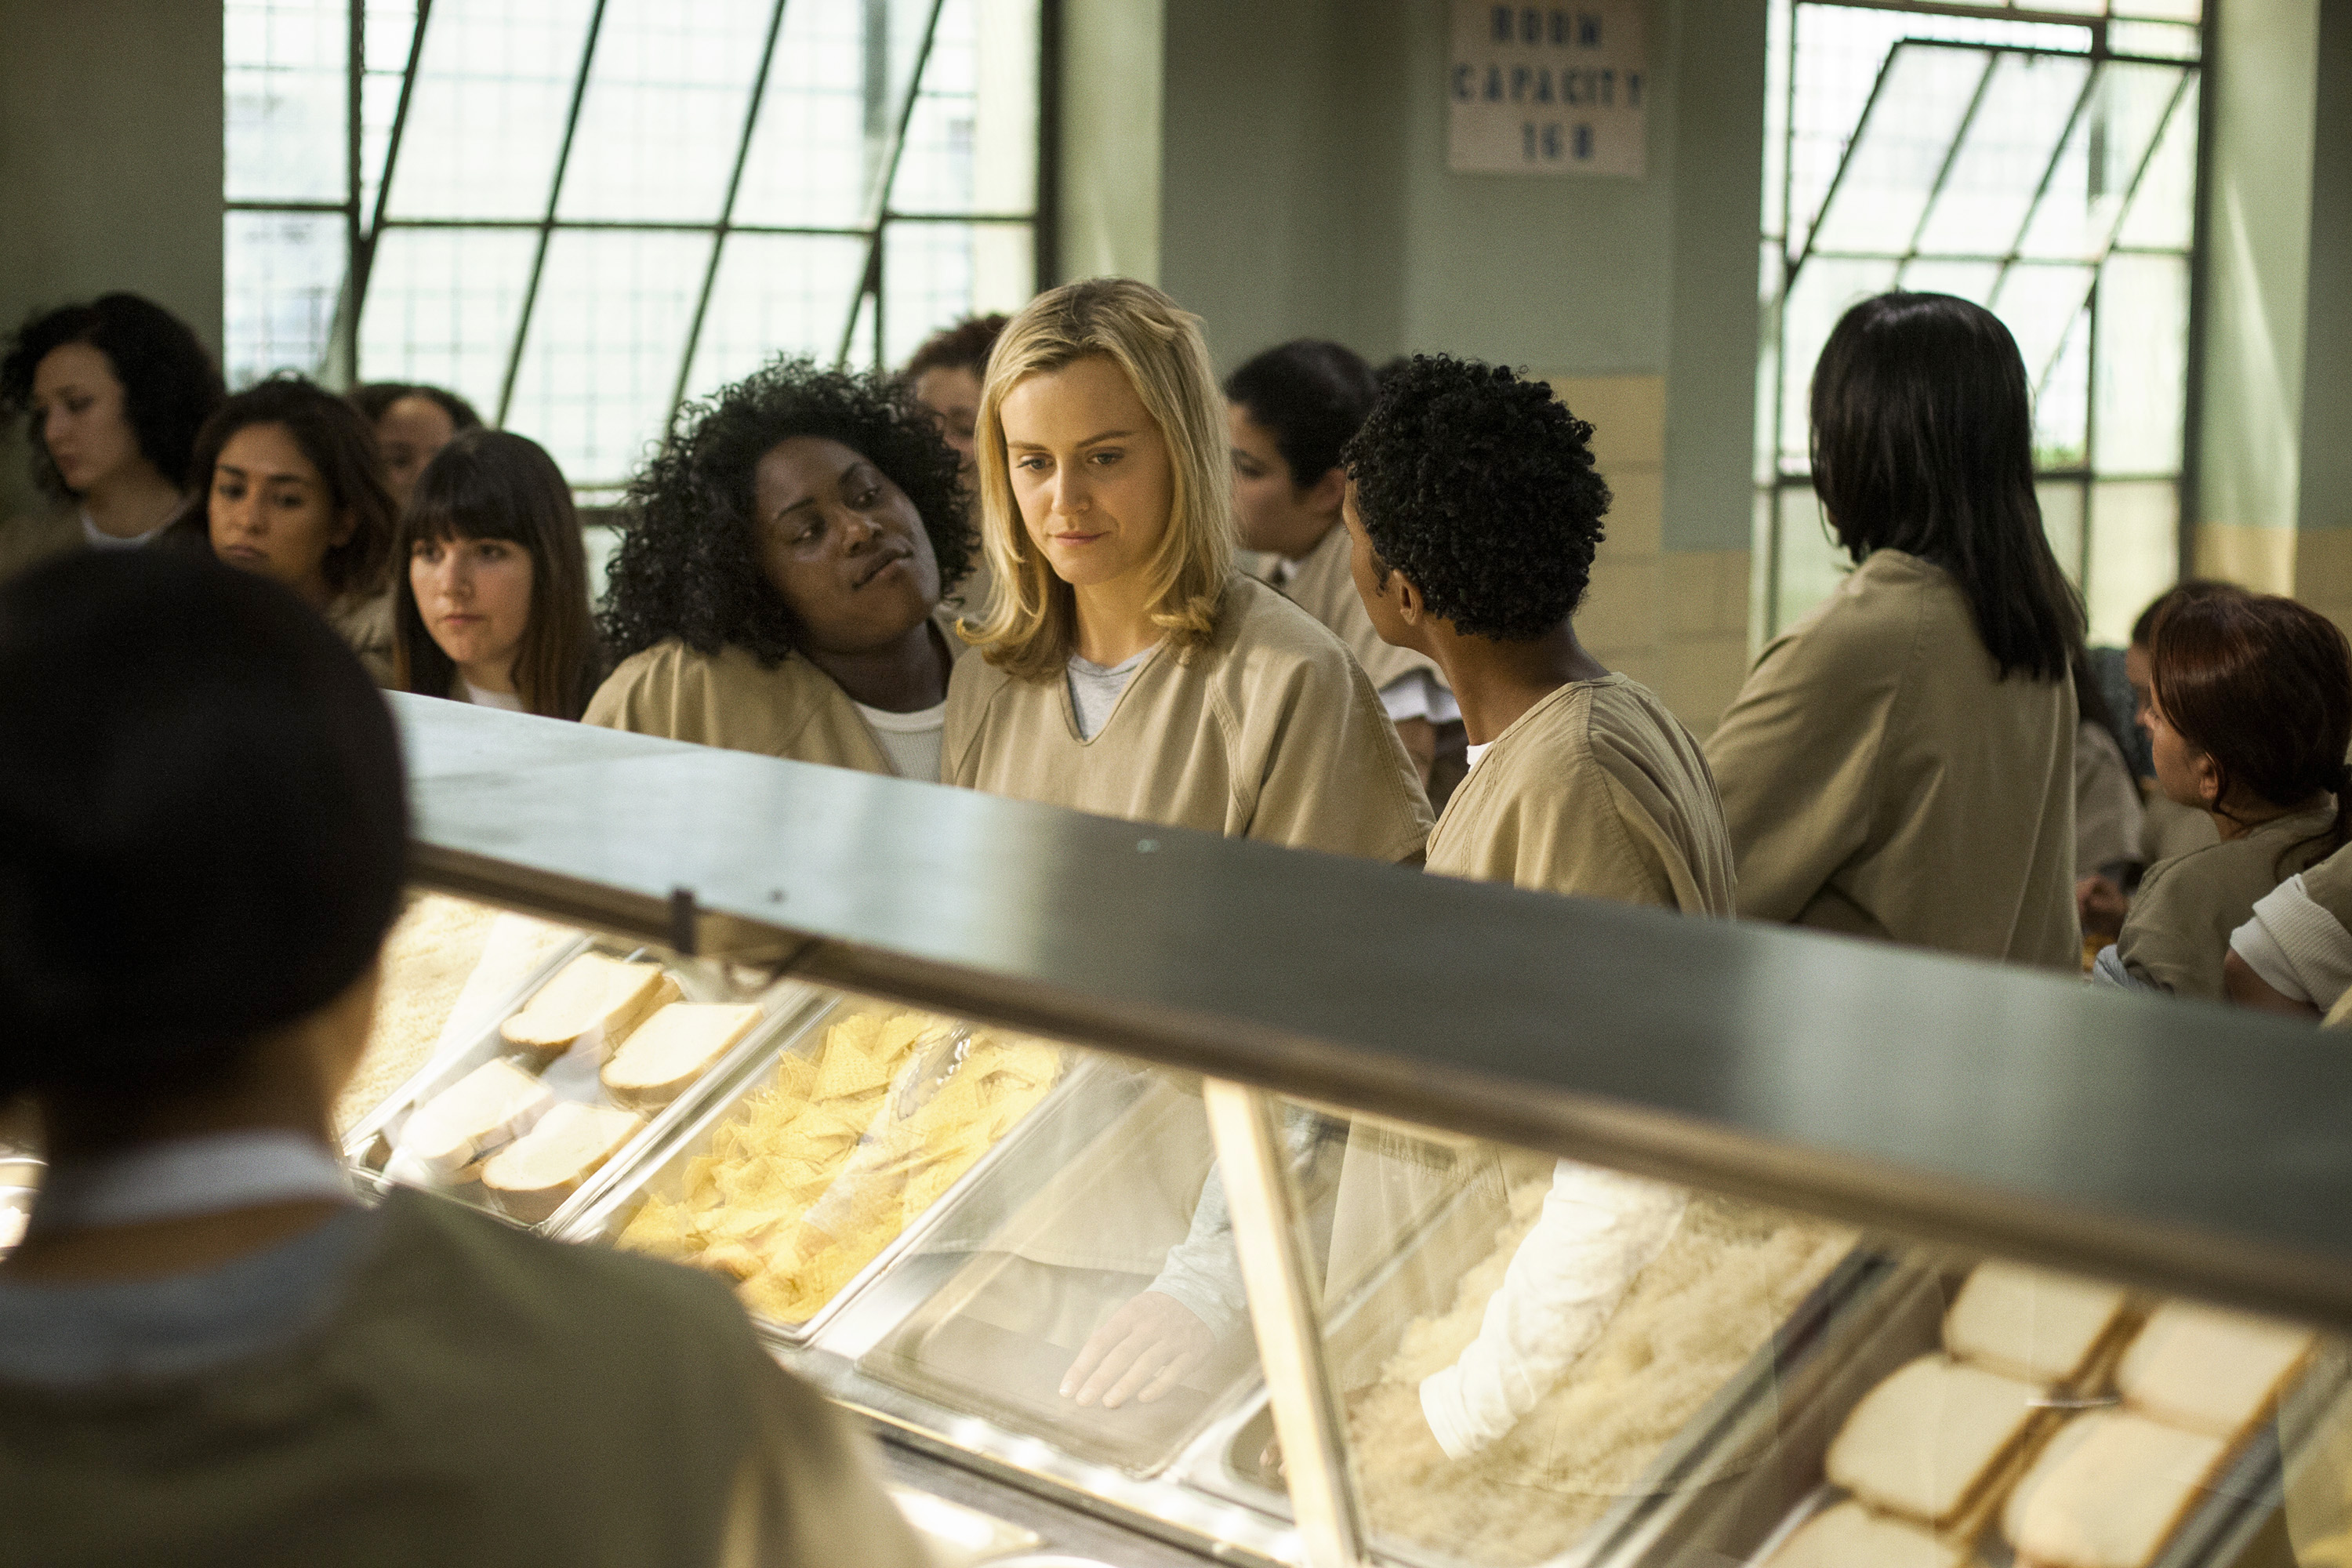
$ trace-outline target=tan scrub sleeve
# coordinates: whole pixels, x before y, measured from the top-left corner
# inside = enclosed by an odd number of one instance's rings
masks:
[[[2326,832],[2335,817],[2332,807],[2275,819],[2236,839],[2223,841],[2148,868],[2117,939],[2116,957],[2137,978],[2178,995],[2220,1000],[2225,997],[2223,969],[2232,931],[2251,919],[2255,903],[2325,852],[2325,844],[2303,842]]]
[[[582,719],[589,724],[738,751],[885,774],[895,772],[880,743],[839,685],[803,658],[792,655],[770,668],[746,649],[730,645],[714,655],[699,653],[673,638],[626,658],[597,689]]]

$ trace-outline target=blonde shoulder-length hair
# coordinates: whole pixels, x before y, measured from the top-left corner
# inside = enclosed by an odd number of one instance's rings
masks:
[[[1153,616],[1184,658],[1214,636],[1220,601],[1234,564],[1238,532],[1232,510],[1229,437],[1226,419],[1199,320],[1152,286],[1121,277],[1067,283],[1036,298],[1012,321],[991,352],[975,426],[984,549],[995,583],[984,616],[961,629],[991,663],[1024,679],[1048,679],[1062,671],[1076,646],[1075,595],[1029,540],[1013,491],[1001,408],[1005,395],[1025,379],[1091,357],[1107,358],[1120,367],[1163,437],[1174,474],[1171,513],[1163,539],[1148,563]]]

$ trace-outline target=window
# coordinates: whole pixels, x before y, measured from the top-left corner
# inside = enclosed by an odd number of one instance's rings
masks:
[[[336,381],[421,380],[459,391],[489,419],[539,438],[586,494],[621,485],[684,400],[709,393],[781,352],[862,364],[899,363],[930,330],[971,311],[1018,308],[1037,288],[1041,0],[226,0],[226,361],[235,385],[287,366]]]
[[[1937,5],[1932,10],[1820,0],[1776,0],[1771,12],[1760,280],[1765,331],[1759,385],[1758,528],[1765,635],[1788,626],[1833,589],[1842,565],[1810,487],[1807,397],[1815,360],[1840,314],[1858,299],[1895,287],[1959,295],[1992,309],[2014,334],[2034,388],[2040,498],[2053,549],[2087,600],[2094,642],[2121,642],[2139,608],[2176,577],[2188,402],[2190,264],[2197,185],[2200,0],[2037,0],[2027,21],[2000,6]]]

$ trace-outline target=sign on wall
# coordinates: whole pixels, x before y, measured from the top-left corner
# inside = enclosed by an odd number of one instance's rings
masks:
[[[1645,171],[1646,61],[1643,0],[1586,0],[1571,5],[1507,5],[1489,0],[1454,0],[1451,65],[1449,168],[1456,172],[1642,176]]]

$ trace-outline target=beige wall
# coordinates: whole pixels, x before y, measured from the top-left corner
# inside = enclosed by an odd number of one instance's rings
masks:
[[[139,292],[180,314],[217,353],[222,313],[223,132],[222,11],[217,0],[0,0],[0,330],[12,333],[27,312],[119,289]],[[0,515],[15,515],[33,500],[20,421],[0,445]]]

